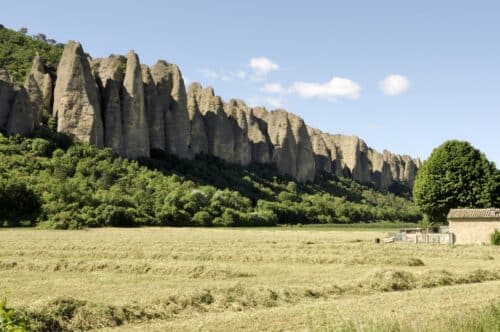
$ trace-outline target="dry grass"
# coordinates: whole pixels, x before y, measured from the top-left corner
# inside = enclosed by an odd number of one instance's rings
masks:
[[[239,329],[262,330],[374,330],[382,328],[388,330],[428,329],[462,319],[468,310],[475,310],[474,317],[483,315],[486,306],[500,303],[500,249],[492,246],[453,246],[394,244],[374,244],[373,239],[384,234],[380,231],[333,230],[329,231],[276,229],[206,229],[145,228],[141,229],[99,229],[82,231],[0,230],[0,289],[8,298],[11,305],[22,308],[39,321],[38,326],[68,329],[91,329],[108,327],[167,330],[232,330]]]

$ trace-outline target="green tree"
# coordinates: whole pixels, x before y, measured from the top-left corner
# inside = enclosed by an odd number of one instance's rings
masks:
[[[446,215],[451,208],[481,208],[493,206],[498,203],[498,171],[494,165],[487,160],[484,154],[467,142],[452,140],[444,143],[435,149],[419,171],[414,186],[413,193],[414,199],[419,208],[434,222],[446,222]]]

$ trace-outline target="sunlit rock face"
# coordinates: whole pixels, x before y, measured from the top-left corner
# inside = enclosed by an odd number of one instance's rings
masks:
[[[421,164],[420,160],[394,154],[387,151],[377,152],[356,136],[329,134],[307,126],[301,118],[282,109],[269,111],[262,107],[249,107],[241,99],[231,99],[225,102],[209,87],[204,88],[198,83],[194,83],[186,90],[181,72],[176,65],[160,60],[150,67],[140,63],[138,55],[131,51],[126,56],[112,55],[106,58],[92,59],[85,54],[80,44],[70,41],[65,48],[59,65],[54,87],[39,56],[34,58],[32,67],[23,88],[15,87],[7,72],[0,70],[0,128],[9,133],[27,134],[40,124],[42,110],[52,107],[58,130],[84,142],[111,148],[116,154],[133,159],[150,156],[152,150],[160,150],[181,158],[190,159],[201,154],[213,155],[227,162],[245,166],[253,163],[274,164],[280,174],[292,177],[301,182],[314,181],[319,173],[348,177],[363,183],[369,183],[380,189],[390,189],[393,184],[402,184],[411,188]]]
[[[79,43],[71,41],[66,44],[57,71],[57,78],[54,90],[54,97],[53,114],[57,120],[57,130],[70,136],[78,140],[89,143],[98,147],[102,147],[104,142],[104,134],[100,101],[98,95],[97,86],[91,71],[88,59]]]

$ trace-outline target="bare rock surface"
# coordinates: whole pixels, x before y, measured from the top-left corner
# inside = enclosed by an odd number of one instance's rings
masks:
[[[187,107],[190,123],[189,148],[189,154],[194,157],[199,154],[208,154],[209,150],[208,143],[208,139],[206,131],[204,119],[199,107],[199,105],[201,98],[202,89],[201,85],[197,83],[192,83],[188,89],[187,96]]]
[[[189,158],[188,148],[190,133],[190,122],[187,110],[187,99],[185,87],[181,72],[177,66],[163,61],[159,61],[151,67],[151,73],[154,81],[157,87],[160,111],[164,114],[165,122],[166,151],[175,155],[181,158]]]
[[[57,120],[57,129],[58,131],[69,135],[81,141],[89,143],[98,147],[103,147],[103,126],[101,114],[101,108],[96,83],[93,77],[88,60],[80,44],[76,42],[70,41],[65,46],[57,71],[57,78],[54,91],[54,98],[53,113]]]
[[[124,56],[111,55],[110,57],[101,59],[92,60],[92,67],[101,93],[104,130],[104,145],[111,148],[116,154],[123,155],[123,139],[121,99],[121,95],[127,60]]]
[[[148,157],[150,153],[149,136],[149,131],[145,108],[144,88],[140,63],[137,54],[131,51],[127,55],[127,59],[126,68],[123,85],[123,89],[121,97],[123,133],[123,152],[125,156],[129,158]]]
[[[42,115],[44,110],[48,111],[52,109],[51,101],[52,102],[53,83],[51,76],[47,71],[40,57],[37,53],[33,60],[31,69],[26,79],[24,86],[28,94],[33,110],[33,115],[35,126],[39,126],[42,121]]]
[[[166,151],[165,124],[165,113],[160,106],[157,87],[149,69],[146,65],[141,65],[142,77],[144,88],[146,107],[146,112],[148,121],[150,138],[150,143],[151,149]]]

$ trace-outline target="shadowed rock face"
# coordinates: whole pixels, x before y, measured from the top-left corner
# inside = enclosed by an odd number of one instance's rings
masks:
[[[311,140],[306,127],[302,119],[283,110],[277,110],[267,114],[260,109],[258,112],[261,118],[267,120],[267,128],[270,141],[272,145],[272,160],[276,165],[280,173],[292,176],[302,182],[313,181],[315,176],[316,170],[315,159]]]
[[[273,147],[272,154],[272,162],[275,163],[278,170],[281,174],[289,175],[295,177],[297,173],[297,144],[289,122],[287,113],[282,110],[275,110],[277,111],[270,112],[267,118],[269,138]]]
[[[244,102],[240,100],[233,99],[224,105],[224,110],[229,119],[233,120],[232,125],[232,129],[234,142],[233,157],[232,162],[241,165],[248,165],[252,160],[251,147],[248,135],[248,124],[246,112],[249,112]]]
[[[167,152],[171,153],[181,158],[189,158],[188,148],[190,132],[190,122],[187,110],[187,98],[183,79],[180,70],[176,65],[170,64],[164,61],[158,61],[155,65],[151,67],[151,72],[154,81],[157,86],[158,96],[158,100],[160,107],[160,111],[163,112],[165,119],[165,132]]]
[[[192,83],[188,89],[187,96],[187,109],[190,121],[189,150],[189,154],[194,157],[198,154],[208,154],[209,150],[208,144],[208,139],[205,126],[204,119],[199,107],[199,103],[201,98],[202,89],[201,85],[197,83]]]
[[[316,170],[314,154],[310,137],[307,131],[307,127],[302,119],[288,112],[288,117],[296,145],[296,154],[297,158],[296,163],[296,171],[295,178],[302,182],[313,181],[315,176]]]
[[[384,155],[373,150],[369,149],[368,153],[368,157],[371,163],[371,180],[375,185],[376,187],[384,189],[388,189],[393,181],[389,164],[387,162],[384,158]]]
[[[0,69],[0,128],[5,129],[8,119],[9,114],[16,94],[13,83],[9,75],[6,70]]]
[[[166,150],[165,129],[165,120],[164,113],[161,109],[158,100],[158,90],[151,74],[150,70],[147,66],[143,65],[141,66],[142,72],[142,78],[144,86],[146,105],[146,111],[149,127],[151,149],[155,149],[164,151]]]
[[[110,147],[117,154],[130,158],[148,157],[151,149],[163,150],[180,158],[192,158],[198,154],[206,153],[238,165],[247,165],[253,162],[264,163],[274,163],[281,174],[290,176],[301,182],[313,181],[317,172],[325,172],[340,176],[348,176],[360,182],[372,183],[379,188],[388,189],[395,183],[412,186],[421,161],[405,156],[399,156],[386,151],[380,153],[368,147],[365,142],[355,136],[331,135],[306,126],[302,119],[283,110],[268,111],[261,107],[249,108],[242,100],[232,99],[225,103],[214,92],[212,88],[204,88],[198,83],[192,84],[186,94],[181,72],[177,66],[160,60],[151,68],[140,64],[137,54],[130,52],[126,57],[113,55],[107,58],[91,60],[84,53],[79,43],[68,42],[58,67],[58,77],[55,85],[53,111],[57,118],[58,130],[85,142],[100,146]],[[52,84],[40,58],[35,57],[31,71],[25,83],[25,89],[15,87],[5,71],[0,70],[0,128],[11,134],[27,134],[40,122],[42,110],[51,106]]]
[[[323,133],[318,130],[309,127],[307,128],[311,141],[312,148],[314,153],[316,170],[319,171],[323,171],[328,173],[332,173],[332,161],[330,151],[327,146],[323,138]]]
[[[199,99],[198,106],[204,120],[208,141],[208,149],[209,153],[228,162],[232,162],[234,159],[234,150],[235,144],[233,130],[234,122],[228,117],[224,111],[224,106],[220,97],[214,95],[213,89],[209,87],[202,89]]]
[[[39,126],[42,121],[43,109],[48,111],[52,109],[51,100],[52,102],[52,93],[53,89],[52,84],[52,80],[38,54],[38,52],[33,60],[32,66],[30,72],[27,77],[24,86],[28,94],[33,110],[33,115],[35,126]]]
[[[271,147],[269,138],[267,134],[267,126],[263,125],[262,121],[254,115],[254,110],[249,108],[247,112],[248,134],[248,138],[250,142],[251,146],[251,158],[252,162],[265,163],[271,163]]]
[[[338,149],[339,153],[341,154],[344,167],[344,173],[350,173],[351,177],[356,180],[362,182],[370,182],[370,167],[368,157],[368,148],[364,142],[355,136],[333,135],[333,140]]]
[[[34,127],[33,110],[31,102],[27,92],[24,88],[19,88],[16,92],[14,103],[10,112],[6,127],[6,131],[8,135],[27,135],[33,131]]]
[[[123,132],[122,127],[121,92],[125,73],[126,63],[126,57],[113,55],[107,58],[93,60],[92,65],[93,71],[100,89],[102,101],[101,102],[103,115],[104,133],[104,145],[111,148],[113,152],[119,155],[123,155]]]
[[[54,93],[54,102],[53,113],[57,120],[57,129],[58,131],[69,135],[81,141],[89,143],[99,147],[103,147],[103,127],[100,104],[98,96],[97,87],[91,72],[89,63],[80,44],[72,41],[65,46],[57,71],[57,78]]]
[[[144,88],[142,78],[142,74],[139,60],[137,55],[133,52],[127,53],[127,61],[121,101],[122,107],[123,141],[123,152],[125,156],[130,158],[149,157],[150,150],[149,139],[149,131],[145,108]]]

